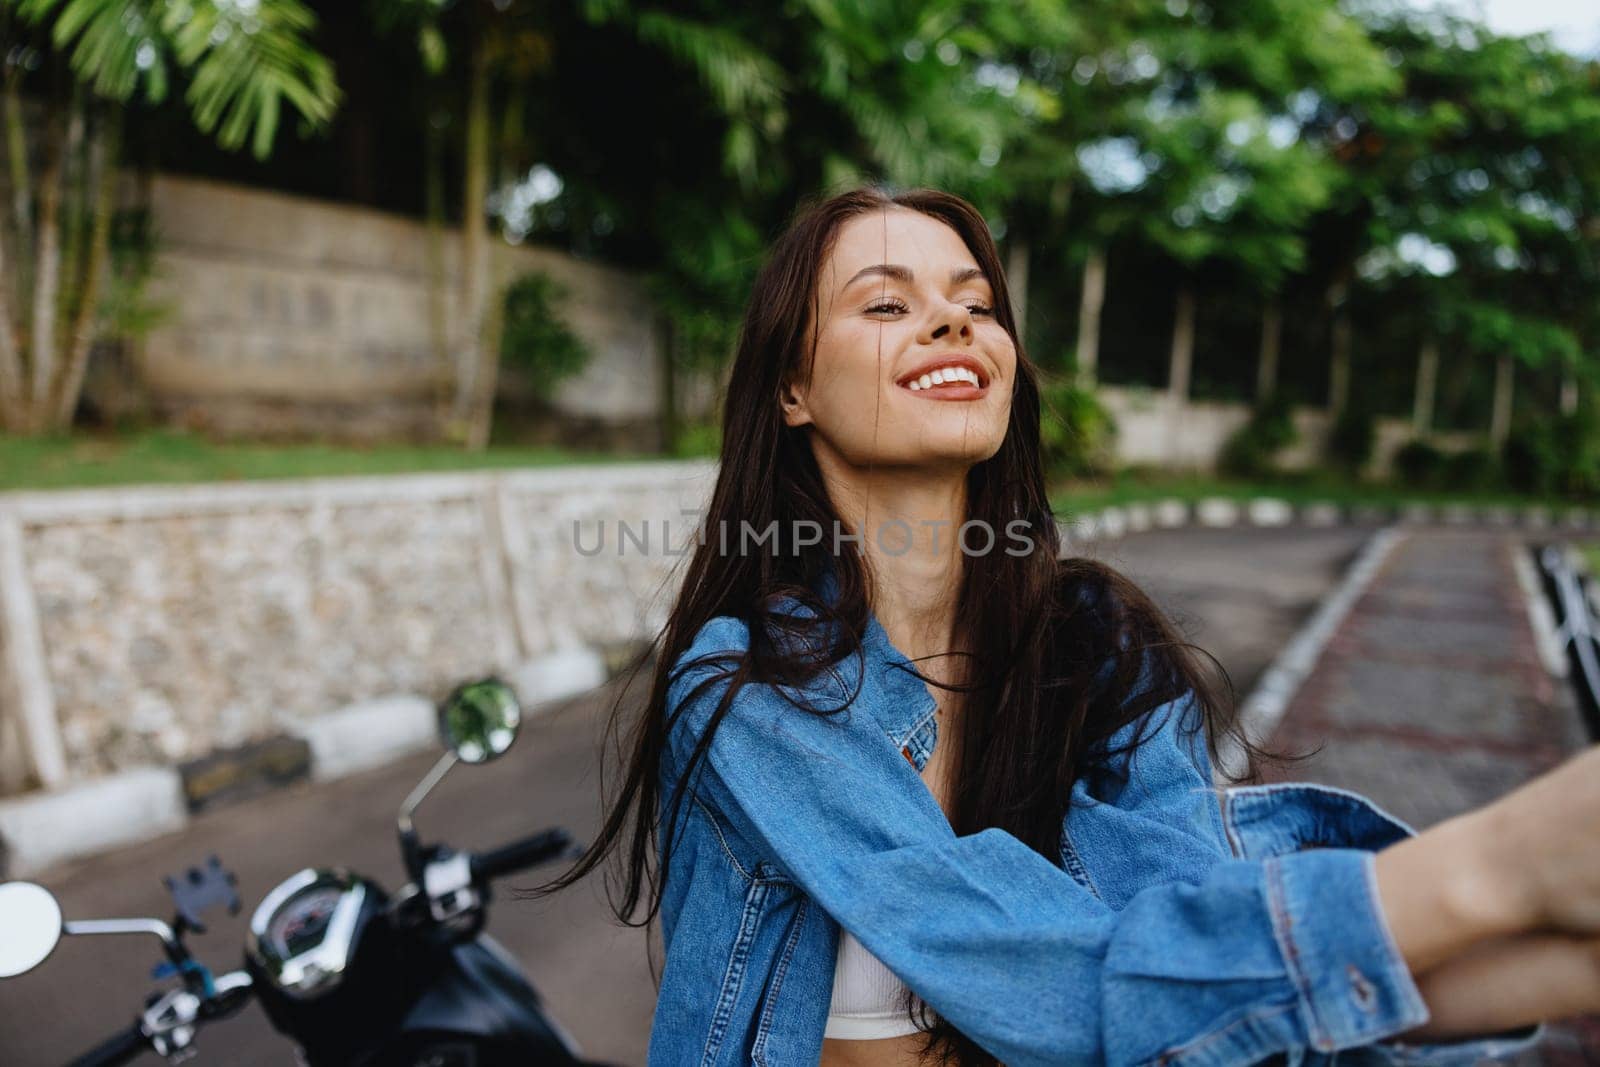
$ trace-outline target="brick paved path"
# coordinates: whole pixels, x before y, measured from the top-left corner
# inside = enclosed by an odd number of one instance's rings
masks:
[[[1574,695],[1542,667],[1524,602],[1512,566],[1513,553],[1527,551],[1521,537],[1509,532],[1420,527],[1407,531],[1340,626],[1289,708],[1272,744],[1287,753],[1319,750],[1308,760],[1273,771],[1273,777],[1321,782],[1356,790],[1419,829],[1488,801],[1557,763],[1586,742]],[[1600,1019],[1556,1028],[1536,1061],[1551,1065],[1600,1063]]]

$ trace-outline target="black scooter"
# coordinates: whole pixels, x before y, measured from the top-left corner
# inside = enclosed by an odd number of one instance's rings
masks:
[[[457,762],[483,763],[507,751],[516,735],[522,714],[508,685],[491,678],[462,685],[439,707],[439,727],[447,751],[406,799],[398,819],[400,846],[410,882],[392,897],[369,878],[343,868],[301,870],[267,893],[249,921],[244,970],[216,976],[184,946],[187,932],[204,932],[203,913],[220,906],[239,912],[235,878],[212,856],[207,865],[165,880],[177,906],[172,924],[152,919],[64,921],[51,892],[28,881],[0,884],[0,979],[24,973],[43,962],[63,935],[142,933],[159,936],[168,959],[156,975],[178,981],[151,996],[134,1024],[73,1062],[80,1067],[123,1064],[150,1050],[176,1063],[191,1056],[198,1027],[236,1012],[254,994],[274,1027],[294,1041],[304,1067],[491,1067],[536,1065],[583,1067],[576,1042],[542,1010],[541,998],[514,959],[483,932],[491,880],[552,860],[574,858],[578,849],[564,829],[551,829],[485,854],[421,844],[411,818],[419,804]]]

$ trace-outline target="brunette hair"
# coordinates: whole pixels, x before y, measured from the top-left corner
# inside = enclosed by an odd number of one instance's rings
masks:
[[[962,696],[951,826],[962,835],[998,826],[1060,866],[1060,835],[1073,783],[1085,775],[1125,774],[1121,758],[1149,734],[1142,723],[1132,740],[1112,751],[1113,734],[1189,692],[1187,729],[1203,729],[1214,759],[1223,736],[1232,734],[1248,757],[1256,752],[1238,730],[1232,688],[1220,667],[1184,639],[1148,596],[1115,569],[1084,557],[1063,558],[1059,530],[1048,500],[1040,437],[1041,403],[1038,375],[1018,337],[1000,256],[983,215],[965,200],[938,190],[867,186],[801,204],[757,276],[745,313],[723,407],[721,463],[705,519],[707,529],[777,526],[780,543],[769,553],[723,553],[712,536],[694,548],[664,629],[634,662],[630,679],[653,661],[653,683],[641,713],[630,719],[621,696],[612,709],[607,741],[624,766],[597,838],[571,870],[522,894],[536,897],[570,885],[614,854],[620,858],[620,893],[609,896],[622,922],[647,927],[657,916],[686,790],[738,688],[747,682],[800,685],[860,649],[871,607],[867,561],[858,551],[831,555],[828,544],[793,549],[782,540],[804,520],[840,529],[804,427],[787,427],[778,401],[783,383],[809,374],[819,326],[819,275],[843,222],[864,213],[908,208],[948,224],[962,239],[995,292],[994,315],[1016,344],[1016,367],[1008,429],[998,452],[968,473],[969,518],[998,531],[1024,519],[1033,551],[966,554],[955,617],[968,623],[974,669],[961,686],[925,680]],[[669,797],[662,798],[658,775],[670,727],[666,695],[677,664],[701,627],[716,616],[738,617],[749,625],[749,648],[724,676],[733,680]],[[942,1018],[933,1017],[925,1053],[967,1067],[996,1064],[996,1059]],[[779,608],[787,596],[812,609],[811,627],[840,635],[826,655],[791,650],[784,639],[809,623]],[[832,606],[817,597],[813,584],[825,568],[835,571],[839,590]]]

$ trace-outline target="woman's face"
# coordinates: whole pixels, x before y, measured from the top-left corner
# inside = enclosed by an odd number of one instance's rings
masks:
[[[1015,344],[994,315],[995,291],[957,232],[944,222],[910,209],[894,208],[856,216],[843,224],[818,280],[819,328],[810,382],[795,381],[783,394],[787,425],[813,425],[813,449],[830,450],[851,466],[969,467],[996,454],[1008,428],[1016,357]]]

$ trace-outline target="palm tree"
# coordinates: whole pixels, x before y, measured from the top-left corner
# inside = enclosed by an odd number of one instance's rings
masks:
[[[186,79],[185,99],[195,125],[230,151],[248,144],[259,159],[271,152],[285,102],[314,128],[327,124],[340,99],[330,63],[309,43],[316,19],[301,0],[0,0],[0,36],[13,44],[2,59],[8,203],[0,211],[0,429],[21,433],[51,432],[71,425],[97,323],[107,264],[124,107],[134,102],[160,104],[177,76]],[[36,135],[30,109],[39,111]]]

